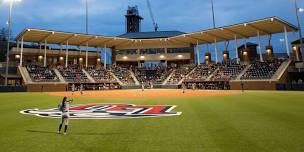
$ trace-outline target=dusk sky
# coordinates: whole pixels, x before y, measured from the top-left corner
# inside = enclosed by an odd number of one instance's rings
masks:
[[[13,35],[16,35],[26,28],[36,28],[72,32],[85,33],[85,0],[24,0],[15,4],[13,12]],[[210,0],[151,0],[151,3],[154,15],[161,30],[178,30],[184,32],[192,32],[212,28],[212,21]],[[296,20],[293,0],[214,0],[215,10],[216,26],[223,26],[273,16],[277,16],[296,25]],[[89,0],[89,33],[101,35],[114,36],[125,33],[125,16],[128,5],[138,5],[140,13],[145,19],[142,23],[142,31],[153,31],[152,22],[147,7],[146,0]],[[0,27],[6,26],[9,5],[4,0],[0,0]],[[276,44],[280,44],[279,40],[283,35],[273,36],[272,42]],[[304,7],[304,0],[299,0],[299,7]],[[295,34],[290,34],[290,41],[297,38]],[[300,16],[301,21],[304,21],[304,12]]]

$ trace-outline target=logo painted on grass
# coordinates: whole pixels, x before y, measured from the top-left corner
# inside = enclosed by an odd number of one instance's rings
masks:
[[[181,115],[181,112],[172,112],[172,111],[176,106],[161,105],[149,106],[139,106],[131,104],[86,104],[82,105],[78,105],[72,106],[70,108],[70,118],[73,119],[117,119],[136,118],[159,117],[170,116],[174,116]],[[20,111],[20,113],[24,114],[33,115],[41,117],[56,118],[61,118],[61,110],[60,112],[58,108],[55,108],[51,109],[46,109],[42,110],[36,109],[31,109]]]

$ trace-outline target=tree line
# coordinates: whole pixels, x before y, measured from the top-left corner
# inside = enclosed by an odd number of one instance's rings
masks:
[[[7,43],[8,33],[9,33],[7,28],[1,28],[0,31],[0,62],[4,62],[5,60],[6,53],[7,47]]]

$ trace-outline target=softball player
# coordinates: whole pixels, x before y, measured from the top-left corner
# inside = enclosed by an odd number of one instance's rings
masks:
[[[59,110],[62,112],[61,119],[61,124],[60,122],[58,133],[60,134],[62,126],[64,125],[65,126],[64,130],[64,134],[65,136],[68,128],[69,114],[70,116],[69,112],[70,104],[73,100],[68,100],[68,98],[66,97],[64,97],[61,103],[61,104],[58,105]]]

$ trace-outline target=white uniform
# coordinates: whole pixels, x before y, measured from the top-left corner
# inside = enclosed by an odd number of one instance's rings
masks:
[[[186,87],[185,83],[184,85],[183,83],[182,86],[183,93],[185,93]]]
[[[75,88],[75,84],[72,84],[72,92],[74,95]]]
[[[68,120],[70,116],[69,110],[70,106],[70,102],[66,102],[64,107],[63,105],[60,106],[63,106],[61,110],[62,110],[62,124],[68,125]]]
[[[80,88],[80,93],[83,94],[83,85],[81,83]]]

